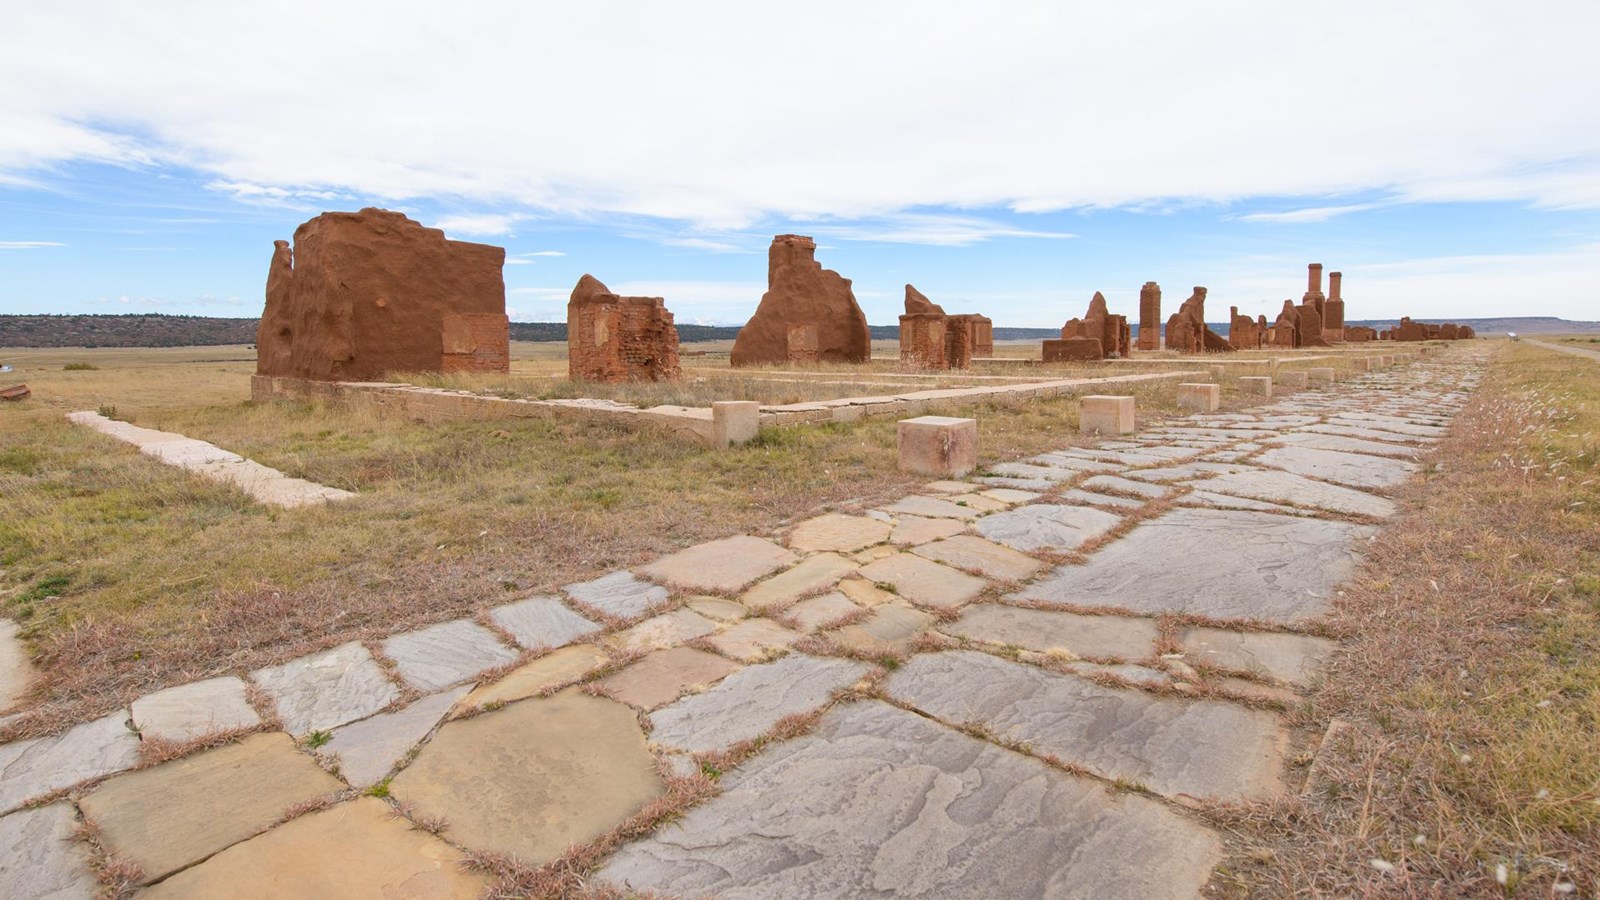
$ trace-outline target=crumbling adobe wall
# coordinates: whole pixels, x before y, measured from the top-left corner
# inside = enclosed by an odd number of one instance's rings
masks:
[[[1160,350],[1162,341],[1161,314],[1161,290],[1157,282],[1149,281],[1142,286],[1140,293],[1140,306],[1138,348],[1142,350]]]
[[[297,227],[292,250],[287,242],[276,241],[268,275],[265,306],[257,332],[258,374],[329,381],[370,381],[397,371],[474,371],[509,373],[509,335],[502,270],[505,254],[502,248],[447,239],[442,231],[425,227],[400,213],[370,208],[355,213],[330,211]]]
[[[1109,313],[1107,303],[1102,293],[1097,291],[1093,296],[1084,317],[1071,319],[1062,327],[1061,339],[1086,338],[1098,341],[1104,358],[1127,358],[1131,349],[1130,330],[1126,317]],[[1073,352],[1086,352],[1080,345]]]
[[[1181,304],[1179,311],[1169,318],[1166,328],[1165,344],[1168,349],[1184,353],[1219,352],[1231,352],[1235,349],[1228,341],[1209,329],[1205,322],[1204,304],[1208,289],[1196,285],[1191,296]]]
[[[906,284],[905,289],[905,314],[900,317],[900,355],[902,364],[909,368],[930,369],[968,369],[974,356],[993,354],[992,322],[987,317],[975,314],[947,315],[942,306],[935,304],[912,285]]]
[[[768,287],[754,315],[738,333],[729,361],[733,367],[803,361],[862,363],[870,359],[870,334],[865,317],[852,294],[851,282],[814,260],[816,245],[811,238],[798,235],[777,235],[769,248]]]
[[[570,379],[603,382],[680,380],[679,340],[672,313],[666,309],[662,298],[618,296],[597,279],[585,273],[574,288],[568,304],[568,339],[569,375]]]
[[[1264,318],[1259,322],[1244,315],[1240,315],[1236,306],[1230,308],[1230,327],[1228,341],[1236,350],[1254,350],[1262,347]]]

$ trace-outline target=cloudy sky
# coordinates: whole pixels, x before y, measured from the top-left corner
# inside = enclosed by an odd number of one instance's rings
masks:
[[[1303,290],[1307,261],[1343,271],[1350,318],[1539,315],[1600,320],[1600,2],[1350,2],[1316,7],[1284,2],[1020,3],[601,3],[32,3],[0,37],[0,312],[156,312],[258,315],[272,242],[321,210],[386,206],[462,238],[506,246],[508,305],[518,321],[559,321],[576,278],[589,271],[620,292],[664,295],[681,322],[742,323],[764,290],[766,245],[775,232],[815,235],[821,262],[850,278],[872,323],[893,324],[906,281],[953,311],[983,311],[1004,325],[1057,326],[1103,290],[1115,311],[1135,313],[1140,283],[1157,279],[1172,304],[1207,284],[1215,321],[1231,306],[1268,315]]]

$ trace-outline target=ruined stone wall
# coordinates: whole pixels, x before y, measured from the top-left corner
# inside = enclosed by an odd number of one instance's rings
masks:
[[[865,317],[853,295],[850,281],[814,260],[816,245],[811,238],[798,235],[777,235],[769,248],[768,288],[753,316],[739,332],[730,356],[731,366],[742,366],[816,361],[862,363],[870,359],[870,334]]]
[[[983,317],[971,315],[948,316],[945,325],[945,366],[951,369],[969,369],[974,355],[978,334],[978,320]]]
[[[662,298],[617,296],[587,273],[580,280],[569,300],[568,312],[569,378],[610,383],[628,381],[676,381],[682,378],[678,350],[679,341],[672,313],[666,309]]]
[[[1048,339],[1043,341],[1042,358],[1045,363],[1075,361],[1097,361],[1105,358],[1103,347],[1098,339],[1081,337],[1057,339]]]
[[[900,358],[903,366],[914,369],[946,369],[945,346],[946,317],[941,313],[926,312],[901,316],[899,338]]]
[[[1262,345],[1262,332],[1256,320],[1239,314],[1237,307],[1230,307],[1230,328],[1228,342],[1237,350],[1250,350],[1259,349]]]
[[[1202,286],[1196,286],[1191,296],[1180,307],[1179,311],[1168,320],[1166,332],[1166,348],[1183,353],[1230,352],[1236,349],[1228,341],[1209,329],[1205,322],[1204,304],[1208,289]]]
[[[445,313],[442,322],[443,349],[441,367],[442,372],[509,373],[509,318],[503,314],[479,314]]]
[[[1290,300],[1285,300],[1284,305],[1274,324],[1271,340],[1271,345],[1278,348],[1291,349],[1299,346],[1300,332],[1299,321],[1300,309]]]
[[[1140,292],[1140,307],[1138,348],[1142,350],[1159,350],[1161,346],[1161,291],[1157,282],[1149,281],[1144,284]]]

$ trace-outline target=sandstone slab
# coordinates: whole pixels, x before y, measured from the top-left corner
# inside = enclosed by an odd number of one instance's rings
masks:
[[[1010,548],[975,536],[961,535],[912,548],[914,554],[961,569],[976,572],[987,578],[1016,581],[1027,579],[1044,567],[1045,563]]]
[[[1081,485],[1082,489],[1149,499],[1158,499],[1170,493],[1170,489],[1159,485],[1137,481],[1114,475],[1096,475],[1084,481]]]
[[[873,582],[890,584],[900,596],[921,604],[937,606],[957,606],[976,598],[987,586],[987,581],[908,553],[901,553],[874,562],[859,569],[861,576]]]
[[[24,696],[34,677],[34,667],[19,637],[19,626],[10,619],[0,618],[0,713],[16,707]]]
[[[740,603],[713,596],[699,596],[688,599],[686,606],[703,616],[721,622],[736,622],[748,616],[750,611]]]
[[[837,587],[839,591],[856,604],[865,608],[873,608],[885,603],[898,601],[896,595],[862,578],[857,577],[842,580]]]
[[[839,590],[798,602],[786,612],[787,616],[795,620],[802,631],[811,632],[844,618],[858,613],[861,609]]]
[[[463,711],[512,702],[534,696],[548,689],[578,680],[608,662],[606,655],[592,645],[579,645],[562,648],[532,660],[495,681],[478,685],[458,705],[458,709]]]
[[[0,814],[8,813],[33,798],[69,787],[81,781],[112,774],[133,767],[139,760],[139,738],[126,727],[126,716],[119,712],[74,727],[56,736],[19,741],[0,745]]]
[[[690,648],[679,647],[650,653],[635,663],[597,682],[598,686],[606,689],[613,698],[641,709],[650,710],[676,700],[684,691],[711,685],[738,669],[739,665],[717,655]]]
[[[1404,434],[1351,424],[1342,424],[1335,422],[1328,422],[1305,426],[1299,430],[1303,432],[1325,434],[1410,445],[1427,444],[1437,442],[1436,438]]]
[[[1160,632],[1154,619],[1086,615],[1056,610],[1043,610],[995,604],[980,604],[965,608],[960,619],[940,627],[945,633],[980,641],[1014,646],[1040,652],[1064,652],[1079,657],[1118,657],[1126,659],[1142,659],[1151,655]]]
[[[435,625],[389,638],[383,645],[383,653],[394,661],[401,677],[419,690],[427,692],[436,691],[474,678],[483,672],[516,661],[517,653],[506,647],[492,631],[470,620],[460,619]]]
[[[645,651],[675,646],[713,633],[717,627],[714,622],[687,608],[681,608],[671,612],[649,618],[614,636],[610,639],[615,646],[626,651]]]
[[[762,618],[752,618],[743,621],[708,639],[710,644],[720,652],[746,662],[755,661],[772,654],[782,652],[801,639],[802,635],[783,627],[770,619]]]
[[[1220,855],[1221,841],[1207,830],[1142,797],[1119,794],[877,701],[834,708],[809,735],[775,746],[722,779],[724,793],[687,813],[681,821],[619,851],[600,872],[600,878],[623,889],[735,900],[768,900],[772,898],[890,896],[975,900],[1003,897],[1077,898],[1113,897],[1184,898],[1196,896]]]
[[[139,865],[148,884],[269,828],[291,807],[343,789],[344,785],[295,748],[292,739],[281,733],[251,735],[237,742],[111,779],[79,801],[85,815],[99,827],[103,839],[112,850]]]
[[[191,898],[227,898],[231,900],[279,900],[292,897],[322,897],[343,900],[466,900],[481,896],[488,886],[488,877],[467,867],[463,853],[396,816],[388,805],[375,798],[360,798],[294,819],[277,828],[226,849],[210,859],[145,890],[139,897],[154,900],[187,900]]]
[[[1261,464],[1293,473],[1358,488],[1385,488],[1401,484],[1419,470],[1416,464],[1399,459],[1347,453],[1302,446],[1270,448],[1257,456],[1255,460]]]
[[[1075,488],[1061,493],[1057,499],[1065,503],[1069,503],[1073,505],[1087,505],[1103,507],[1111,509],[1140,509],[1145,505],[1145,501],[1141,500],[1093,492]]]
[[[918,516],[903,515],[898,517],[897,523],[892,531],[890,539],[895,545],[912,546],[963,532],[967,526],[960,520],[927,518]]]
[[[1294,634],[1235,631],[1204,627],[1185,629],[1178,638],[1189,661],[1231,670],[1241,671],[1303,687],[1308,686],[1321,672],[1326,661],[1337,647],[1336,642],[1318,637]]]
[[[1413,447],[1357,438],[1311,432],[1290,432],[1268,439],[1267,443],[1297,446],[1406,459],[1413,459],[1419,456],[1419,451]]]
[[[260,716],[246,700],[246,685],[240,678],[230,676],[209,679],[158,691],[135,700],[131,705],[132,721],[143,737],[177,741],[193,739],[210,733],[256,727],[260,722]]]
[[[834,553],[820,553],[803,560],[793,567],[758,584],[739,597],[742,604],[754,610],[761,610],[785,606],[803,597],[832,587],[841,579],[856,570],[858,564]]]
[[[614,828],[664,791],[633,710],[626,705],[568,690],[550,698],[523,702],[445,725],[391,784],[391,794],[413,805],[423,816],[442,816],[447,823],[444,837],[471,850],[508,854],[536,867],[559,857],[570,845],[586,842]]]
[[[1219,475],[1205,480],[1186,482],[1182,484],[1211,492],[1235,495],[1271,502],[1280,502],[1305,507],[1312,507],[1333,512],[1384,518],[1392,516],[1397,508],[1392,500],[1349,488],[1325,483],[1287,472],[1263,470]]]
[[[1053,550],[1072,550],[1116,527],[1122,520],[1120,516],[1102,510],[1085,507],[1048,504],[1034,504],[989,516],[977,524],[977,531],[986,538],[1020,551]]]
[[[791,565],[800,560],[793,552],[770,541],[752,536],[736,536],[694,546],[662,558],[641,568],[641,572],[652,579],[697,591],[730,592],[741,590],[755,580]]]
[[[11,900],[91,900],[99,894],[100,884],[91,867],[87,846],[74,840],[77,823],[71,803],[57,802],[43,807],[15,812],[0,818],[0,895]]]
[[[1095,606],[1116,606],[1143,613],[1188,612],[1219,618],[1257,619],[1288,622],[1314,617],[1326,611],[1335,587],[1353,573],[1358,560],[1354,545],[1375,532],[1371,527],[1342,522],[1281,516],[1257,512],[1185,508],[1174,510],[1144,523],[1094,555],[1085,566],[1062,566],[1052,575],[1018,592],[1021,599]],[[1187,561],[1183,566],[1171,565],[1174,558]]]
[[[709,690],[680,700],[651,714],[651,742],[693,753],[722,750],[764,734],[785,717],[812,711],[825,704],[835,691],[851,685],[872,668],[856,661],[794,654],[770,663],[745,667]]]
[[[804,552],[830,551],[844,553],[852,553],[887,540],[893,526],[887,523],[865,517],[833,513],[829,513],[800,523],[789,535],[788,544],[792,549]]]
[[[1037,750],[1083,766],[1098,776],[1139,783],[1164,796],[1230,800],[1265,799],[1279,793],[1287,733],[1272,714],[1218,701],[1191,701],[1157,697],[1138,690],[1106,688],[1076,676],[1057,674],[971,650],[918,655],[889,676],[885,686],[890,695],[950,724],[982,726],[1003,739],[1025,742]]]
[[[333,728],[379,712],[399,696],[399,691],[362,645],[354,642],[252,673],[251,679],[273,698],[277,712],[289,733],[296,735]]]
[[[1001,463],[988,467],[986,471],[994,475],[1009,478],[1058,482],[1068,481],[1082,476],[1084,470],[1073,468],[1025,463]]]
[[[565,585],[562,589],[573,600],[607,615],[625,619],[634,618],[644,614],[651,607],[665,602],[670,595],[667,589],[635,577],[632,572],[623,570],[586,582]]]
[[[570,610],[554,597],[538,596],[495,608],[489,614],[494,623],[511,635],[520,646],[529,649],[555,649],[599,631],[600,626]]]
[[[845,648],[868,653],[904,653],[915,639],[935,623],[934,616],[902,603],[886,603],[874,608],[870,614],[860,622],[831,631],[829,635],[834,641]]]
[[[425,697],[396,712],[379,714],[334,730],[331,739],[316,752],[338,760],[340,775],[354,787],[367,787],[383,779],[445,716],[471,688],[463,686]]]
[[[883,508],[887,512],[896,515],[911,515],[932,518],[940,518],[966,520],[977,518],[982,512],[963,503],[959,495],[952,499],[930,497],[919,495],[911,495]]]

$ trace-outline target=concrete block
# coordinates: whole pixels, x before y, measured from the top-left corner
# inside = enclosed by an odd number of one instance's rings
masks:
[[[1272,378],[1267,376],[1245,376],[1238,379],[1241,391],[1268,397],[1272,396]]]
[[[1217,384],[1207,383],[1179,383],[1177,390],[1177,402],[1180,408],[1201,412],[1213,412],[1219,408],[1221,387]]]
[[[1080,431],[1086,433],[1117,434],[1127,434],[1135,431],[1135,402],[1132,396],[1112,396],[1099,395],[1082,397],[1080,404]]]
[[[930,476],[961,477],[976,468],[976,454],[978,438],[977,423],[975,419],[934,416],[923,416],[898,421],[899,468],[903,471]]]
[[[1303,371],[1284,371],[1277,374],[1276,379],[1277,383],[1288,387],[1303,388],[1308,386],[1309,382],[1309,377],[1307,372]]]
[[[712,405],[712,416],[713,422],[712,435],[713,447],[724,447],[746,443],[755,438],[759,429],[759,403],[752,401],[715,401]]]
[[[1331,383],[1337,380],[1335,369],[1330,367],[1315,367],[1308,370],[1308,375],[1311,382],[1318,383]]]

